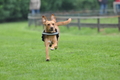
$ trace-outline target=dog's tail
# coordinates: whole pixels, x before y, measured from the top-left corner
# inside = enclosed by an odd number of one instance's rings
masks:
[[[70,23],[72,19],[70,17],[67,21],[57,22],[57,24],[58,26],[65,25]]]

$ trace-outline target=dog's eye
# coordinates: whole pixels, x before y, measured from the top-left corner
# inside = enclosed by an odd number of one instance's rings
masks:
[[[54,23],[51,24],[54,25]]]
[[[50,24],[47,25],[50,26]]]

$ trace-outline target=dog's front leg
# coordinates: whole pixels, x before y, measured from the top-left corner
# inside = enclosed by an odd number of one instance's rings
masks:
[[[50,43],[46,40],[45,40],[46,52],[46,61],[49,61],[50,60],[49,53],[49,45]]]
[[[57,46],[58,42],[59,41],[55,40],[52,45],[50,49],[52,50],[57,49]]]

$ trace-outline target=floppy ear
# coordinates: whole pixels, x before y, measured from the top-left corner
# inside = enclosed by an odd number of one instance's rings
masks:
[[[51,20],[55,22],[56,22],[56,16],[55,18],[54,14],[51,15]]]
[[[42,21],[44,25],[45,23],[47,20],[48,19],[44,16],[42,16]]]

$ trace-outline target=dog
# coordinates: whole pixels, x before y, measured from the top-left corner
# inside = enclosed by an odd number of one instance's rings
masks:
[[[53,50],[57,49],[58,45],[59,37],[59,31],[60,33],[58,25],[59,26],[69,24],[71,22],[71,18],[68,19],[68,20],[60,22],[56,22],[56,16],[55,18],[54,14],[51,15],[51,20],[50,21],[45,17],[47,16],[42,16],[42,22],[44,26],[44,30],[42,34],[42,41],[44,41],[44,44],[46,48],[46,61],[49,61],[50,60],[49,53],[49,46],[51,50]]]

